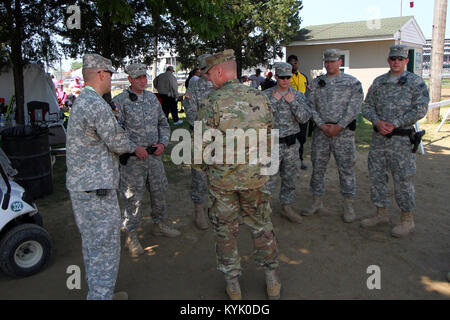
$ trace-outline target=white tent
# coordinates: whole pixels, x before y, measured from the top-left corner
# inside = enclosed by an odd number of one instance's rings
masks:
[[[47,102],[49,105],[49,113],[55,113],[59,112],[58,102],[57,101],[56,90],[52,81],[49,75],[45,73],[42,65],[34,63],[25,66],[23,71],[24,79],[24,100],[25,122],[28,123],[29,119],[27,108],[27,103],[31,101],[38,101]],[[5,98],[5,104],[9,104],[11,97],[15,94],[13,70],[10,68],[6,69],[0,70],[0,98]],[[48,114],[46,118],[48,121]]]

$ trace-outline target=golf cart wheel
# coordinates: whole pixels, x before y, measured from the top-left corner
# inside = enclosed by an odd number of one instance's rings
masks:
[[[51,255],[52,245],[50,237],[46,230],[39,226],[34,224],[23,224],[13,228],[7,232],[0,243],[0,266],[3,272],[8,275],[14,277],[23,277],[32,275],[40,271],[48,261]]]

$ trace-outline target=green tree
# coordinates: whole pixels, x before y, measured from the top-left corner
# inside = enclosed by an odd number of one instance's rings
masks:
[[[233,16],[229,11],[222,13],[221,4],[227,0],[180,0],[176,1],[162,0],[99,0],[97,1],[75,1],[81,10],[81,29],[68,30],[65,26],[60,26],[59,33],[65,40],[60,43],[65,54],[75,58],[85,53],[94,52],[111,59],[116,67],[122,65],[132,59],[137,62],[151,63],[157,54],[157,48],[161,46],[170,46],[174,41],[177,31],[174,26],[174,21],[182,20],[197,34],[201,35],[205,39],[210,39],[224,30],[224,26],[218,22],[231,21]],[[60,13],[69,17],[65,12],[68,6],[74,4],[72,0],[61,0]],[[224,18],[225,14],[232,16]]]
[[[227,0],[221,8],[230,16],[238,12],[237,21],[230,21],[224,24],[224,32],[213,39],[204,39],[183,21],[175,21],[176,35],[176,49],[179,54],[178,60],[187,67],[192,67],[195,63],[195,56],[205,52],[215,52],[227,49],[234,49],[238,68],[238,76],[242,74],[242,69],[253,67],[260,64],[266,64],[271,59],[282,56],[282,43],[290,40],[299,32],[301,23],[300,12],[302,5],[302,0]]]
[[[16,120],[18,124],[24,124],[24,96],[23,67],[29,61],[43,61],[50,62],[56,59],[57,51],[52,38],[54,32],[53,27],[60,19],[55,10],[49,10],[49,8],[56,5],[56,1],[52,0],[42,1],[34,0],[5,0],[0,3],[0,42],[2,46],[1,51],[2,52],[0,62],[13,67],[15,93],[16,101]]]
[[[72,62],[70,67],[72,70],[76,70],[81,68],[82,66],[82,62],[80,61],[75,61],[73,62]]]

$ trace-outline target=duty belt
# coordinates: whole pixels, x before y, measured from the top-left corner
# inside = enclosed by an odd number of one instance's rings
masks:
[[[297,134],[293,134],[282,138],[279,138],[279,142],[280,144],[283,143],[287,145],[287,146],[291,146],[291,145],[295,144]]]
[[[385,135],[384,136],[390,139],[393,136],[408,136],[410,140],[410,142],[413,146],[412,149],[412,153],[416,152],[421,141],[425,133],[425,130],[423,130],[416,132],[414,128],[413,127],[405,129],[403,128],[396,128],[391,132],[389,134]],[[373,125],[373,130],[378,133],[379,132],[377,127]]]

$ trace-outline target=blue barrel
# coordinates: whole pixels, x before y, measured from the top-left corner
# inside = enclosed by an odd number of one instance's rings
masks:
[[[49,139],[48,135],[49,131],[47,127],[29,126],[18,125],[17,126],[5,129],[1,132],[2,140],[2,149],[11,161],[12,165],[19,173],[14,177],[14,181],[23,187],[36,199],[40,198],[53,192],[51,159],[50,154]]]

